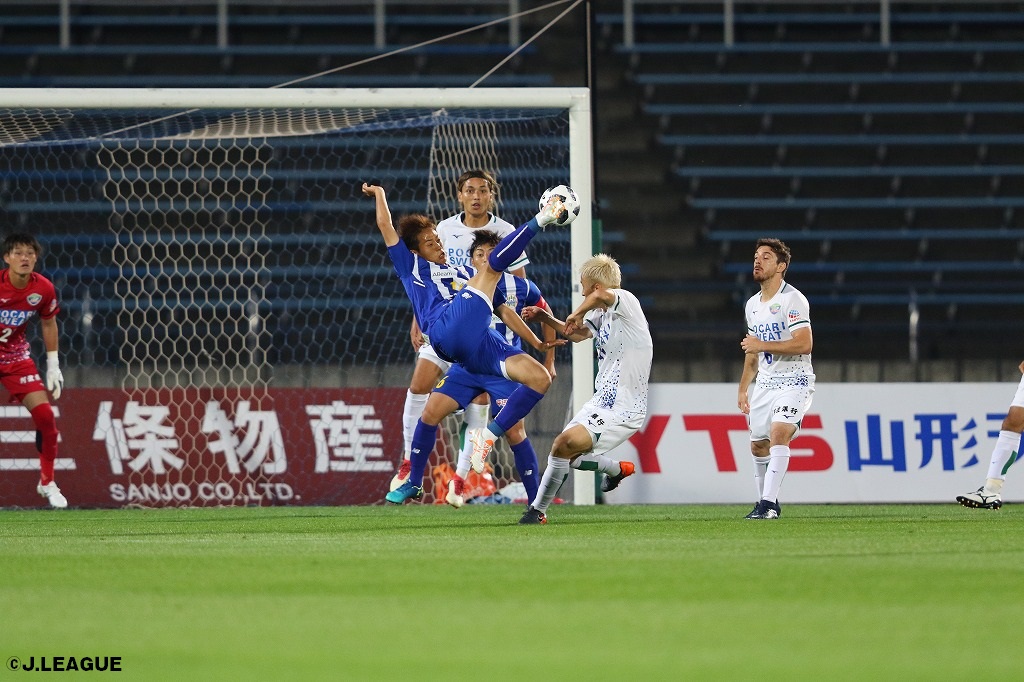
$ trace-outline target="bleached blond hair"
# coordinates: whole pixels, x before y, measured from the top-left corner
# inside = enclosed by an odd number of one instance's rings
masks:
[[[607,288],[619,288],[621,284],[621,271],[619,265],[611,256],[602,253],[593,256],[583,263],[580,268],[580,277],[602,285]]]

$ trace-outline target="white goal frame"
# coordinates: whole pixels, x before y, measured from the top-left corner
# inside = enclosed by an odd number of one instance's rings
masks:
[[[0,88],[0,100],[7,109],[140,109],[178,111],[197,109],[268,108],[392,108],[415,107],[444,108],[506,108],[513,107],[568,110],[570,175],[568,181],[581,197],[580,215],[571,225],[572,307],[583,301],[577,279],[580,265],[594,253],[592,222],[593,182],[592,120],[590,89],[581,87],[522,88],[383,88],[365,89],[291,88],[269,89],[246,88],[230,89],[181,88],[171,89],[127,88]],[[593,394],[594,376],[593,342],[589,340],[572,346],[572,408],[574,415]],[[595,475],[587,472],[574,471],[574,504],[586,505],[595,503]]]

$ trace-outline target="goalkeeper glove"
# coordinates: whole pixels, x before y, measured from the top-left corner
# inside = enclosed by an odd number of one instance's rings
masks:
[[[47,352],[46,386],[51,393],[54,400],[59,399],[62,391],[64,379],[58,363],[58,351]]]

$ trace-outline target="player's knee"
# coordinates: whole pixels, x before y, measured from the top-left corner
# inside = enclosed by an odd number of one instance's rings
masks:
[[[46,402],[36,406],[30,412],[34,423],[37,429],[41,434],[42,439],[57,435],[57,427],[54,413],[50,404]]]

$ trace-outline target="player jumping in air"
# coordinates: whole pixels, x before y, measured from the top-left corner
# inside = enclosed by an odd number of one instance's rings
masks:
[[[424,337],[443,360],[461,363],[468,372],[508,378],[521,384],[509,397],[504,407],[475,439],[474,447],[480,450],[484,458],[495,440],[526,415],[550,387],[551,377],[543,365],[523,351],[512,346],[490,326],[494,293],[501,273],[520,257],[526,245],[544,226],[556,223],[568,224],[575,216],[567,214],[561,198],[554,194],[537,215],[499,243],[488,259],[488,266],[475,273],[449,266],[433,222],[424,215],[403,216],[395,229],[383,187],[363,183],[363,194],[375,199],[376,221],[397,273],[411,302]],[[434,439],[421,440],[418,428],[411,452],[409,480],[385,496],[389,502],[399,503],[422,496],[421,482]],[[498,310],[500,315],[515,315],[512,311]]]

